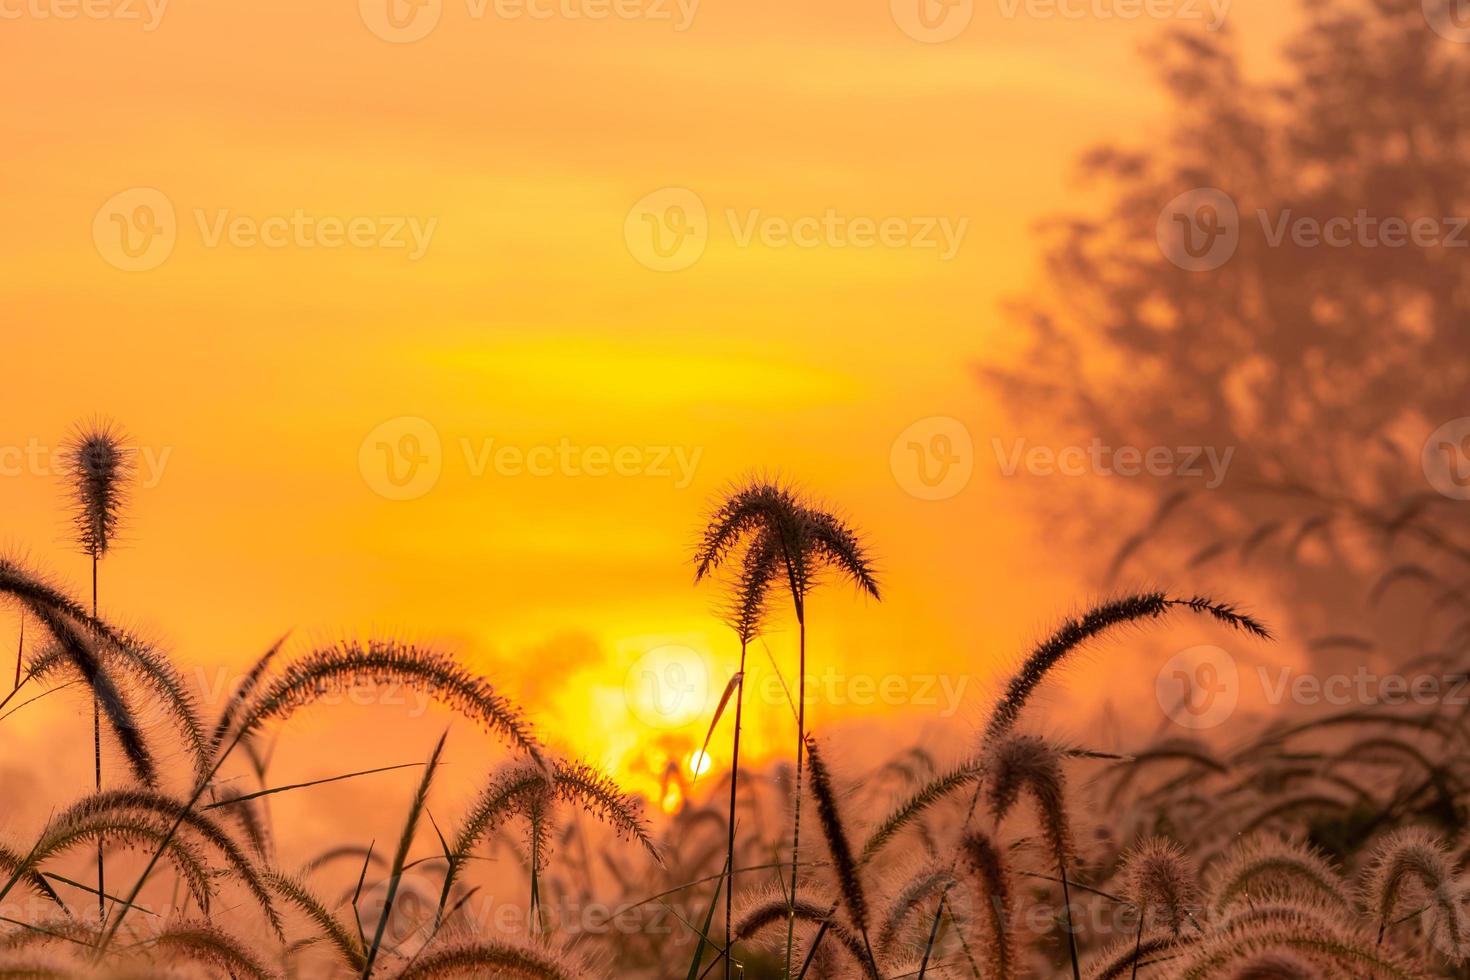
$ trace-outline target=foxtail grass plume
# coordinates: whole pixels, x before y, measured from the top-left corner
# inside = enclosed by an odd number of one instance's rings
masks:
[[[995,980],[1011,980],[1018,975],[1019,959],[1012,922],[1015,909],[1010,872],[1003,854],[993,839],[983,833],[971,832],[962,840],[961,849],[976,887],[977,922],[982,926],[982,949],[987,967],[986,976]]]
[[[1168,956],[1178,942],[1173,934],[1166,931],[1147,932],[1115,942],[1089,960],[1085,972],[1089,980],[1127,980],[1137,975],[1140,965]]]
[[[662,864],[662,858],[649,832],[638,800],[622,791],[613,780],[586,764],[553,760],[547,770],[533,764],[515,763],[496,773],[476,797],[447,850],[448,865],[438,906],[441,917],[451,891],[478,844],[516,816],[531,822],[530,835],[534,864],[544,861],[545,822],[549,819],[548,803],[559,802],[570,805],[612,827],[619,836],[637,842],[656,863]]]
[[[450,978],[504,977],[508,980],[580,980],[591,975],[570,956],[541,946],[534,947],[491,940],[449,946],[419,957],[395,976],[393,980],[446,980]]]
[[[1392,832],[1373,848],[1361,880],[1362,900],[1377,923],[1380,940],[1401,911],[1425,910],[1435,933],[1434,938],[1441,951],[1456,961],[1463,960],[1470,949],[1470,935],[1463,906],[1464,888],[1456,881],[1448,850],[1440,840],[1419,827],[1406,827]]]
[[[36,870],[30,854],[0,843],[0,875],[15,876],[14,883],[21,883],[36,896],[52,903],[64,911],[67,907],[46,877]]]
[[[228,871],[246,887],[278,938],[285,938],[282,925],[264,876],[231,835],[213,819],[164,794],[144,789],[118,789],[105,791],[83,799],[58,815],[59,823],[79,822],[91,816],[102,818],[109,814],[142,816],[155,819],[164,826],[176,820],[209,850],[219,855]]]
[[[959,790],[981,781],[986,773],[981,760],[970,760],[954,766],[931,778],[900,801],[871,832],[863,848],[860,859],[863,864],[870,862],[906,828],[918,822],[921,817],[946,800]]]
[[[1254,955],[1248,960],[1236,966],[1229,975],[1228,980],[1327,980],[1318,967],[1305,957],[1292,952],[1274,951]]]
[[[1325,928],[1332,927],[1341,922],[1356,918],[1350,913],[1346,914],[1343,905],[1331,905],[1318,900],[1277,894],[1268,894],[1253,899],[1248,903],[1234,905],[1229,912],[1212,923],[1214,929],[1246,929],[1274,922],[1288,921],[1297,923],[1314,922]]]
[[[100,420],[78,425],[63,451],[69,478],[76,543],[91,560],[92,617],[97,618],[99,601],[98,565],[111,548],[121,522],[131,462],[121,432],[110,421]],[[103,786],[101,698],[94,692],[93,705],[94,789],[100,792]],[[99,838],[97,849],[97,896],[99,920],[106,920],[105,842]]]
[[[211,806],[222,809],[227,817],[233,821],[249,843],[257,858],[266,859],[270,852],[269,831],[262,813],[254,798],[235,787],[225,787],[218,790],[217,799]]]
[[[7,953],[52,944],[69,944],[82,947],[94,945],[97,938],[97,924],[68,915],[59,915],[54,917],[39,919],[32,928],[19,928],[0,937],[0,949]]]
[[[497,772],[480,792],[466,814],[449,850],[448,863],[440,905],[441,911],[463,867],[481,841],[518,815],[525,815],[528,801],[533,794],[545,789],[553,775],[540,767],[522,763],[508,766]]]
[[[992,816],[998,825],[1012,811],[1024,792],[1029,793],[1035,804],[1037,819],[1050,852],[1059,861],[1065,861],[1072,852],[1072,836],[1066,803],[1065,779],[1059,753],[1042,739],[1034,736],[1010,736],[992,746],[989,754],[986,796]]]
[[[1064,918],[1074,980],[1080,980],[1080,966],[1075,933],[1072,927],[1070,892],[1067,868],[1073,847],[1071,830],[1066,804],[1065,780],[1059,753],[1039,737],[1010,735],[991,745],[988,761],[988,802],[997,828],[1019,800],[1023,791],[1029,792],[1035,803],[1037,819],[1048,848],[1056,862],[1062,887]]]
[[[1269,834],[1260,834],[1244,838],[1233,846],[1218,860],[1209,866],[1206,878],[1206,895],[1214,917],[1222,917],[1238,904],[1251,904],[1266,896],[1281,895],[1302,900],[1316,900],[1347,910],[1348,886],[1337,871],[1326,859],[1306,845]]]
[[[1356,980],[1426,980],[1428,974],[1416,962],[1416,958],[1375,942],[1374,937],[1351,921],[1328,925],[1313,919],[1282,918],[1213,930],[1206,938],[1184,947],[1176,947],[1170,961],[1169,980],[1219,980],[1264,955],[1306,958],[1319,965],[1328,976]]]
[[[800,895],[791,900],[780,889],[771,889],[747,900],[737,915],[733,939],[744,941],[754,939],[764,930],[772,926],[793,921],[821,928],[836,939],[838,944],[862,975],[870,980],[880,980],[880,976],[866,952],[862,939],[844,924],[833,918],[830,902]]]
[[[168,963],[193,962],[216,969],[232,977],[254,980],[275,980],[275,973],[261,961],[247,943],[207,921],[186,921],[172,924],[146,941],[146,946],[166,952]]]
[[[210,755],[217,751],[234,726],[238,712],[248,703],[285,642],[286,637],[282,636],[258,658],[245,674],[221,710],[209,739]]]
[[[118,532],[127,498],[132,467],[131,452],[125,445],[125,436],[114,423],[103,419],[79,425],[63,447],[63,456],[69,480],[76,542],[83,552],[94,559],[100,559],[108,553]]]
[[[115,627],[101,619],[87,618],[81,622],[109,668],[115,671],[120,682],[126,680],[133,691],[145,695],[150,703],[162,709],[187,752],[197,776],[203,776],[209,769],[211,750],[200,719],[197,699],[181,672],[167,655],[140,638]],[[59,645],[40,651],[27,665],[27,676],[34,680],[44,680],[75,665]]]
[[[282,721],[311,704],[359,685],[397,684],[428,695],[451,708],[544,767],[545,761],[538,741],[519,710],[482,677],[472,674],[445,654],[393,641],[373,640],[365,643],[345,642],[320,649],[288,666],[277,675],[257,684],[257,691],[246,707],[237,711],[231,725],[237,740],[271,721]]]
[[[1160,925],[1177,937],[1200,907],[1201,894],[1197,874],[1184,849],[1178,843],[1154,836],[1144,841],[1125,857],[1121,874],[1124,885],[1124,897],[1138,910],[1141,920],[1147,920],[1151,914]]]
[[[868,934],[869,913],[866,895],[858,866],[847,838],[830,774],[814,737],[808,736],[807,747],[811,776],[811,788],[816,804],[819,822],[831,856],[838,887],[852,923],[862,938],[866,957],[871,963],[874,959]]]
[[[153,754],[144,739],[137,717],[112,670],[112,658],[105,656],[99,637],[98,621],[76,602],[40,577],[24,569],[10,559],[0,559],[0,596],[18,604],[36,620],[54,644],[54,648],[41,650],[31,661],[31,674],[39,674],[64,664],[76,671],[93,694],[99,710],[98,719],[105,717],[136,778],[147,785],[156,784],[157,774]]]
[[[891,887],[879,890],[892,894],[880,918],[882,924],[877,941],[880,949],[889,954],[897,948],[904,928],[915,911],[924,903],[948,892],[957,883],[955,873],[948,863],[931,860],[893,878]]]
[[[770,597],[773,584],[779,580],[782,566],[782,549],[780,536],[765,527],[753,536],[747,549],[740,559],[738,572],[727,582],[721,616],[735,633],[743,648],[761,634],[770,615]]]
[[[358,928],[349,930],[307,884],[304,874],[290,875],[268,869],[264,874],[268,886],[287,904],[305,915],[321,936],[331,945],[347,968],[354,974],[360,974],[366,964],[367,953],[364,940]]]
[[[207,911],[214,895],[217,876],[206,855],[199,846],[170,831],[153,817],[112,808],[102,809],[83,806],[73,808],[59,818],[51,821],[29,849],[10,848],[5,853],[25,855],[11,868],[10,878],[0,890],[0,899],[4,898],[18,881],[25,880],[47,860],[83,844],[92,844],[105,839],[110,845],[141,848],[156,848],[161,857],[168,859],[200,909]]]
[[[711,515],[695,552],[696,582],[715,571],[743,548],[746,552],[745,568],[766,567],[748,558],[752,548],[779,547],[779,562],[768,567],[773,580],[783,578],[791,596],[798,627],[799,652],[793,822],[789,892],[795,894],[798,883],[802,799],[801,786],[805,743],[806,599],[823,571],[833,571],[854,583],[859,589],[877,600],[881,597],[874,566],[858,531],[792,488],[775,481],[752,479],[731,488]],[[795,916],[788,917],[786,972],[791,974]]]
[[[1171,598],[1160,591],[1123,597],[1098,605],[1080,617],[1067,621],[1031,652],[1008,684],[986,727],[983,741],[988,742],[1000,737],[1010,730],[1033,693],[1047,674],[1087,642],[1109,631],[1124,625],[1159,619],[1178,608],[1212,618],[1233,628],[1262,639],[1272,639],[1269,629],[1253,618],[1236,610],[1233,606],[1198,596],[1187,599]]]
[[[1470,900],[1470,881],[1460,875],[1439,889],[1423,914],[1424,929],[1434,947],[1452,962],[1463,963],[1470,955],[1470,911],[1466,908]]]

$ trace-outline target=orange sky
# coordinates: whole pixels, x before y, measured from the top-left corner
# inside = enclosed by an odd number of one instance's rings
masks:
[[[1000,478],[986,448],[998,416],[969,371],[975,357],[1010,343],[999,301],[1036,285],[1033,221],[1083,203],[1069,177],[1077,152],[1103,138],[1146,138],[1161,106],[1136,50],[1161,22],[1007,16],[1000,0],[976,4],[972,23],[952,41],[926,45],[904,34],[884,2],[703,0],[686,31],[654,19],[474,18],[465,0],[445,0],[438,27],[417,43],[389,43],[370,31],[355,2],[173,2],[151,32],[134,20],[41,17],[69,0],[4,0],[0,244],[8,362],[0,392],[0,447],[55,446],[73,420],[100,411],[120,420],[163,471],[134,497],[127,544],[104,567],[103,610],[162,639],[187,662],[238,668],[287,628],[305,643],[374,631],[444,644],[504,683],[555,741],[650,788],[636,771],[654,744],[687,753],[704,721],[659,728],[635,694],[648,652],[675,643],[703,660],[716,697],[737,652],[684,558],[702,512],[724,482],[755,467],[782,471],[829,498],[870,533],[889,591],[881,606],[832,588],[813,602],[812,663],[915,685],[931,675],[970,685],[951,724],[973,723],[997,664],[1067,608],[1078,590],[1035,545],[1022,484]],[[58,479],[29,463],[0,477],[1,540],[82,588],[84,560],[66,552]],[[890,449],[907,426],[936,415],[962,419],[977,444],[973,476],[946,501],[919,500]],[[677,271],[654,270],[638,202],[669,187],[689,190],[708,216],[702,253]],[[370,459],[407,432],[402,417],[426,419],[441,441],[438,480],[415,500],[385,500]],[[301,214],[385,234],[399,223],[427,233],[423,249],[252,243],[265,218]],[[631,449],[632,475],[530,474],[480,463],[484,449],[563,446]],[[174,210],[171,254],[144,271],[125,271],[116,222],[160,194]],[[1284,33],[1279,0],[1239,0],[1229,15],[1258,58]],[[933,225],[965,230],[954,250],[861,243],[854,219],[889,220],[900,239]],[[849,703],[814,708],[816,725],[873,714],[919,722],[934,706],[866,704],[848,688]],[[779,703],[754,712],[752,751],[767,752],[788,738]],[[411,761],[428,749],[431,724],[376,726]],[[812,248],[743,230],[771,216],[817,232]],[[338,758],[282,758],[282,778],[329,775],[347,764]],[[770,648],[788,664],[794,639],[783,627]],[[13,762],[28,751],[7,733],[2,753]],[[698,464],[679,477],[673,451]]]

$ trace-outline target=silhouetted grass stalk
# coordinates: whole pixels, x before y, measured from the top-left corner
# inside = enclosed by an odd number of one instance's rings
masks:
[[[92,620],[98,620],[98,568],[100,560],[108,552],[121,520],[121,513],[126,493],[124,482],[128,468],[122,436],[111,424],[99,421],[80,426],[66,448],[77,542],[91,562]],[[101,706],[94,690],[93,703],[94,790],[100,793],[102,786],[101,731]],[[100,837],[97,844],[98,907],[99,923],[106,919],[104,842]]]
[[[992,713],[981,740],[982,751],[1009,733],[1033,693],[1048,674],[1084,644],[1111,630],[1127,624],[1158,619],[1177,609],[1183,609],[1212,618],[1230,627],[1265,640],[1273,639],[1269,628],[1230,605],[1200,595],[1185,599],[1171,598],[1160,591],[1122,597],[1096,606],[1080,617],[1066,621],[1051,636],[1036,646],[1010,681]],[[984,784],[976,787],[964,823],[967,828],[979,803]],[[917,980],[924,980],[927,968],[927,959],[918,972]],[[935,911],[936,923],[944,908],[942,899]]]
[[[725,978],[730,980],[734,953],[733,926],[733,909],[735,884],[736,821],[737,809],[739,762],[743,706],[743,694],[748,640],[742,640],[740,659],[740,678],[735,691],[735,712],[727,824],[727,868],[729,877],[726,884],[725,921]]]
[[[794,774],[793,823],[790,886],[788,896],[791,906],[787,919],[786,975],[790,977],[795,931],[798,880],[805,728],[806,635],[805,598],[813,587],[815,574],[826,567],[845,576],[876,599],[880,595],[872,564],[857,533],[838,518],[816,506],[790,488],[774,482],[755,480],[733,488],[711,517],[696,553],[696,581],[723,563],[743,543],[750,549],[764,546],[777,554],[790,592],[798,624],[799,646],[796,749]]]
[[[207,766],[164,841],[171,841],[231,754],[251,733],[270,719],[282,720],[323,697],[359,682],[393,682],[431,694],[513,747],[525,752],[544,770],[546,763],[532,732],[516,708],[484,681],[440,654],[393,642],[373,641],[367,644],[345,643],[319,650],[285,668],[252,702],[236,723],[234,736]],[[163,850],[162,846],[153,853],[116,916],[112,917],[99,945],[97,956],[100,960],[158,862]]]
[[[368,951],[361,976],[365,980],[371,976],[392,911],[409,851],[413,842],[418,822],[423,812],[429,790],[438,767],[447,736],[447,732],[439,738],[431,755],[410,807],[391,868],[388,887],[371,946]]]

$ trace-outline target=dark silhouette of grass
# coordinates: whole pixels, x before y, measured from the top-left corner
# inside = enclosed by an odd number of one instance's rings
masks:
[[[110,422],[100,420],[79,426],[62,452],[69,474],[77,546],[91,559],[92,618],[98,618],[98,565],[110,549],[122,520],[122,513],[128,492],[127,485],[131,467],[122,432]],[[101,721],[99,700],[94,692],[93,705],[94,764],[94,789],[100,794],[102,787]],[[97,852],[98,904],[99,923],[106,919],[104,843],[99,839]]]
[[[1446,703],[1363,706],[1263,728],[1226,753],[1199,741],[1165,737],[1121,755],[1020,730],[1036,691],[1089,642],[1184,611],[1258,639],[1270,631],[1229,604],[1152,592],[1109,601],[1065,623],[1027,655],[993,707],[974,750],[947,764],[925,751],[907,751],[862,773],[841,793],[821,745],[807,732],[802,753],[826,854],[799,864],[783,859],[780,831],[760,832],[772,803],[762,773],[730,774],[729,795],[670,817],[668,862],[636,801],[596,768],[549,753],[517,707],[488,681],[433,649],[388,641],[343,642],[288,659],[278,643],[259,658],[208,725],[170,656],[109,624],[16,561],[0,561],[0,596],[23,611],[33,640],[20,687],[85,682],[127,764],[128,781],[56,807],[40,831],[0,847],[0,897],[32,895],[43,909],[0,927],[0,972],[143,975],[175,962],[238,977],[274,977],[320,947],[323,975],[420,979],[457,976],[662,978],[694,957],[695,976],[738,965],[748,976],[906,978],[944,973],[1010,980],[1049,975],[1207,980],[1345,976],[1413,980],[1455,976],[1470,955],[1464,820],[1470,789],[1459,760],[1470,737],[1470,712]],[[348,841],[290,875],[277,867],[268,811],[253,804],[400,767],[386,766],[284,785],[266,783],[267,739],[299,713],[346,692],[391,683],[425,693],[499,741],[508,758],[487,764],[483,788],[445,837],[429,807],[448,739],[440,737],[408,802],[397,844],[384,854]],[[735,545],[706,549],[728,571],[722,611],[744,645],[757,636],[775,587],[816,583],[817,553],[793,579],[778,532],[759,524]],[[684,935],[646,930],[574,936],[545,912],[551,895],[629,912],[698,891],[697,915],[674,915]],[[476,908],[475,862],[508,846],[531,877],[527,935],[492,934]],[[58,872],[99,843],[148,856],[127,893],[113,896]],[[437,875],[438,907],[408,941],[388,934],[410,876]],[[703,886],[737,879],[775,878],[729,902],[722,954],[703,964],[718,901]],[[160,864],[172,870],[194,911],[160,915],[147,884]],[[350,911],[323,898],[309,877],[351,860]],[[98,924],[68,915],[71,890],[102,897],[109,914]],[[1414,662],[1453,675],[1468,666],[1463,652],[1436,650]],[[1093,767],[1104,807],[1091,814],[1104,833],[1083,833],[1091,780],[1070,777]],[[1057,885],[1065,913],[1044,929],[1026,927],[1027,913],[1052,903]],[[231,760],[251,767],[262,787],[250,793],[220,776]],[[173,723],[148,731],[133,706],[144,697]],[[1435,577],[1397,575],[1394,590],[1443,588]],[[1105,912],[1134,914],[1126,933],[1084,924],[1114,921]],[[377,920],[363,924],[365,894],[385,895]],[[995,823],[988,834],[971,825],[980,803]],[[742,848],[733,825],[749,817],[757,824]],[[185,793],[163,788],[178,770],[189,774]],[[627,859],[605,846],[616,836],[632,842]],[[737,765],[741,685],[734,684]],[[718,875],[695,877],[725,853]],[[1056,920],[1066,928],[1065,954],[1058,951]]]
[[[712,513],[695,553],[696,581],[716,570],[743,546],[746,550],[745,571],[763,571],[774,578],[785,578],[798,624],[799,657],[796,705],[797,719],[790,895],[796,895],[799,863],[803,757],[805,747],[806,599],[823,571],[833,571],[853,582],[860,590],[878,600],[880,592],[873,563],[857,531],[794,488],[775,481],[753,479],[734,486]],[[796,917],[793,913],[788,920],[787,971],[789,975]],[[779,562],[763,560],[762,548],[779,556]],[[748,560],[753,550],[757,560]]]

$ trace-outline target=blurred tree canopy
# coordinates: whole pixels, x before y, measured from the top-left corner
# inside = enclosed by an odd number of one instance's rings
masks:
[[[1192,568],[1242,559],[1280,568],[1265,553],[1317,566],[1313,577],[1284,572],[1277,585],[1318,612],[1360,606],[1387,572],[1433,588],[1439,604],[1470,575],[1470,551],[1461,542],[1470,504],[1433,490],[1420,455],[1430,432],[1470,410],[1470,60],[1470,5],[1461,0],[1307,0],[1277,76],[1270,84],[1246,79],[1236,41],[1228,32],[1172,31],[1149,51],[1173,105],[1161,137],[1147,147],[1102,146],[1083,155],[1081,172],[1105,191],[1102,214],[1054,219],[1044,226],[1045,288],[1014,310],[1026,336],[1023,357],[980,369],[1022,426],[1043,424],[1112,446],[1236,447],[1227,483],[1211,492],[1176,479],[1118,481],[1136,503],[1142,490],[1156,510],[1135,528],[1117,525],[1117,498],[1069,502],[1122,549],[1102,556],[1107,576],[1156,575],[1164,553]],[[1218,268],[1190,270],[1165,255],[1170,202],[1201,187],[1222,190],[1234,205],[1238,246]],[[1221,217],[1212,209],[1197,214],[1199,230]],[[1455,643],[1470,637],[1465,626],[1449,625]],[[1389,218],[1421,231],[1404,238]],[[1332,234],[1313,243],[1311,226]]]

